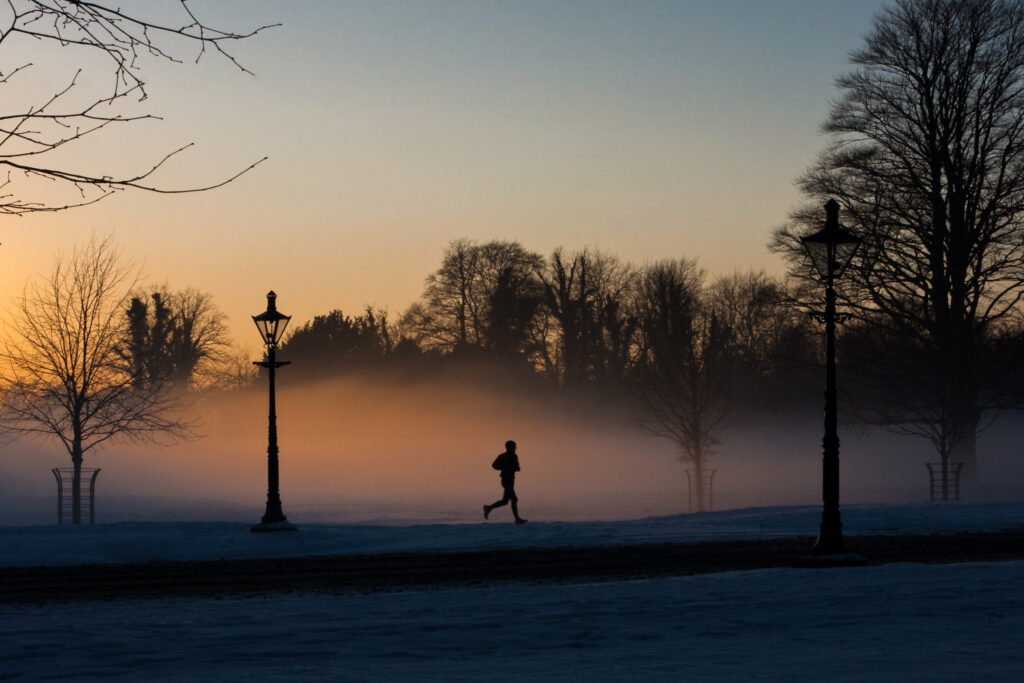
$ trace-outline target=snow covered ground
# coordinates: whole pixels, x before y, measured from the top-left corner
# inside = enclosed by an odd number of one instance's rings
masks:
[[[452,550],[760,538],[817,534],[821,513],[817,506],[793,506],[731,510],[611,522],[546,522],[535,520],[522,527],[513,525],[507,509],[494,511],[491,521],[457,524],[422,524],[394,521],[384,524],[304,524],[300,518],[290,518],[300,527],[297,533],[251,534],[247,522],[126,522],[90,525],[0,526],[0,565],[15,566],[57,565],[160,560],[204,560],[423,550]],[[1003,530],[1024,527],[1024,503],[853,505],[841,509],[845,535]]]
[[[1024,631],[1024,562],[930,566],[908,564],[823,570],[778,569],[661,579],[563,585],[508,584],[359,595],[296,594],[224,599],[163,599],[0,607],[0,680],[228,681],[281,679],[301,681],[581,680],[762,681],[888,681],[1019,680],[1024,658],[1019,643]],[[819,517],[816,507],[738,510],[625,522],[433,525],[304,525],[294,534],[252,534],[240,523],[129,523],[78,527],[0,527],[1,564],[22,566],[156,559],[191,559],[416,549],[446,549],[815,534]],[[1024,503],[849,507],[842,511],[847,535],[1019,528],[1024,524]]]

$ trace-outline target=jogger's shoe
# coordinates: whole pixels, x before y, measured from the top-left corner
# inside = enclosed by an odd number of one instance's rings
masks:
[[[518,518],[514,521],[517,525],[521,525],[527,523],[528,520],[527,520],[523,518]]]
[[[485,520],[488,519],[491,509],[489,505],[484,505],[483,508],[483,515]]]

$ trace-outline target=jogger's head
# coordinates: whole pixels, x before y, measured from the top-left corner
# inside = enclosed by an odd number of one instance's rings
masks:
[[[506,451],[510,452],[515,450],[516,446],[516,442],[511,440],[507,440],[505,444]]]

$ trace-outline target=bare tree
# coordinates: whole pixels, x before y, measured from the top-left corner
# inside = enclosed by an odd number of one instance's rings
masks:
[[[590,276],[590,258],[586,252],[572,254],[567,258],[559,247],[553,253],[543,278],[547,311],[557,324],[557,338],[552,366],[565,387],[578,388],[587,384],[589,380],[588,372],[589,350],[594,347],[594,340],[598,330],[595,309],[596,292]]]
[[[633,323],[622,309],[632,270],[613,256],[589,249],[567,254],[559,247],[553,253],[543,274],[546,310],[555,323],[552,358],[549,364],[565,387],[581,388],[602,380],[617,382],[623,379],[628,359]]]
[[[51,276],[28,285],[8,323],[9,336],[0,355],[0,385],[2,389],[2,425],[11,432],[57,439],[66,450],[73,464],[73,523],[80,523],[80,481],[84,454],[115,439],[157,440],[160,436],[178,437],[188,434],[188,425],[175,416],[174,402],[162,382],[137,383],[117,350],[127,332],[126,308],[135,277],[132,268],[121,261],[110,239],[93,239],[84,246],[76,247],[70,255],[58,257]]]
[[[230,345],[228,339],[226,316],[214,303],[211,295],[191,288],[173,292],[162,286],[148,293],[142,292],[134,294],[127,310],[128,326],[126,336],[119,349],[137,382],[169,382],[179,388],[207,386],[221,375],[219,365],[227,360]]]
[[[858,258],[843,277],[841,295],[855,315],[881,328],[880,337],[904,340],[899,347],[916,349],[915,367],[922,358],[928,367],[907,378],[918,401],[880,403],[874,421],[931,439],[944,462],[954,456],[966,463],[966,476],[974,477],[974,444],[984,410],[993,406],[999,366],[985,358],[991,340],[1018,316],[1024,289],[1024,4],[1016,0],[898,0],[877,16],[863,47],[850,55],[856,70],[836,81],[841,93],[823,126],[831,143],[799,182],[810,201],[807,208],[796,213],[792,225],[777,232],[772,246],[792,258],[798,273],[802,256],[797,232],[820,225],[819,206],[829,196],[842,203],[846,223],[864,239]]]
[[[153,176],[163,165],[191,145],[178,148],[146,167],[129,174],[113,173],[99,160],[90,168],[77,168],[67,162],[66,149],[104,130],[158,117],[140,112],[131,104],[147,99],[147,82],[142,68],[148,60],[180,61],[179,53],[192,49],[197,62],[210,50],[246,71],[228,51],[228,44],[256,35],[268,25],[240,33],[212,28],[196,16],[185,0],[160,3],[137,3],[130,10],[110,3],[69,0],[7,0],[0,9],[0,49],[4,49],[4,62],[0,64],[0,79],[5,105],[0,111],[0,165],[8,171],[0,181],[0,213],[15,215],[41,211],[56,211],[97,202],[119,190],[131,188],[163,193],[195,192],[224,185],[262,161],[258,161],[230,177],[191,187],[172,188],[159,185]],[[53,76],[45,70],[46,61],[54,62],[54,50],[71,52],[62,61],[79,65],[73,74]],[[62,79],[59,85],[49,88],[54,78]]]
[[[251,360],[257,352],[249,348],[231,346],[226,351],[220,361],[206,373],[206,380],[203,385],[204,389],[226,391],[243,390],[248,388],[257,380],[259,371]]]
[[[641,408],[640,426],[651,434],[672,439],[680,449],[679,460],[692,465],[696,487],[696,509],[705,510],[704,491],[705,467],[717,443],[716,432],[725,416],[730,364],[728,354],[729,335],[707,300],[703,285],[704,275],[694,261],[684,259],[657,263],[645,269],[640,279],[637,306],[641,338],[641,353],[636,371],[636,389]]]
[[[797,295],[785,283],[762,272],[738,272],[717,278],[708,288],[707,295],[722,324],[731,334],[730,353],[733,365],[732,382],[741,384],[746,403],[779,399],[778,392],[794,385],[793,379],[798,370],[816,367],[818,362],[817,336],[805,311],[794,305]]]
[[[434,349],[448,353],[470,350],[487,350],[501,347],[510,331],[516,334],[516,344],[522,345],[528,337],[524,326],[533,323],[511,319],[523,317],[519,303],[533,296],[532,290],[540,286],[537,276],[543,261],[542,257],[526,250],[517,242],[495,241],[479,244],[463,239],[452,242],[445,251],[441,267],[427,278],[423,296],[402,316],[401,329],[425,349]],[[498,311],[493,310],[496,297],[499,304]]]
[[[466,238],[451,242],[444,254],[442,264],[438,271],[428,276],[421,301],[413,304],[403,317],[402,326],[422,347],[449,351],[471,345],[482,346],[484,338],[483,332],[485,316],[483,309],[486,300],[480,293],[480,252],[476,245]]]
[[[514,260],[502,266],[496,274],[494,287],[489,296],[487,310],[487,349],[493,358],[513,365],[520,364],[537,355],[534,347],[537,336],[535,330],[544,297],[541,283],[537,275],[539,259],[524,267],[523,263]]]
[[[218,366],[225,362],[229,354],[230,344],[228,338],[227,317],[215,304],[210,294],[190,288],[170,294],[170,306],[174,312],[173,322],[169,348],[175,371],[172,379],[176,384],[200,387],[211,384],[220,373]]]

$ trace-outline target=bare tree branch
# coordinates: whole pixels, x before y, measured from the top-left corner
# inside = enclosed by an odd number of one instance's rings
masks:
[[[197,63],[210,49],[245,73],[250,73],[228,50],[228,44],[247,39],[273,26],[267,24],[241,33],[213,28],[197,18],[185,0],[164,3],[163,7],[142,6],[129,12],[105,3],[68,0],[6,0],[6,13],[0,19],[0,50],[9,45],[23,51],[34,44],[76,51],[79,63],[100,65],[89,69],[109,69],[110,84],[103,94],[82,93],[79,70],[66,85],[23,111],[0,111],[0,167],[8,168],[0,187],[0,214],[17,215],[43,211],[60,211],[101,201],[118,191],[131,189],[169,194],[205,191],[221,187],[253,169],[267,158],[261,158],[223,180],[191,186],[172,188],[151,181],[152,175],[191,144],[181,146],[139,173],[129,174],[76,170],[45,161],[52,152],[90,137],[112,126],[160,118],[151,114],[130,114],[121,106],[131,100],[146,101],[148,84],[143,69],[143,58],[180,62],[179,52],[192,45]],[[29,179],[51,180],[55,189],[69,188],[77,199],[31,199],[17,182]],[[11,86],[15,81],[32,75],[36,63],[20,55],[18,66],[0,70],[0,86]],[[178,8],[179,24],[153,18],[169,6]],[[88,100],[83,104],[70,104],[73,97]]]

